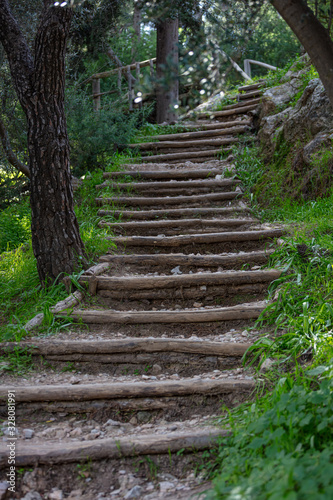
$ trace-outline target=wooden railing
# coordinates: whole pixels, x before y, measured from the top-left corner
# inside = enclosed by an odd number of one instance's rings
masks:
[[[135,95],[135,87],[139,84],[140,78],[140,69],[146,67],[150,67],[150,74],[152,79],[154,76],[154,66],[156,63],[156,57],[142,62],[136,62],[126,66],[122,66],[112,70],[100,73],[97,73],[91,76],[88,81],[92,83],[92,90],[93,106],[95,111],[99,110],[101,106],[101,97],[104,95],[118,93],[120,96],[122,93],[122,79],[124,75],[127,82],[128,90],[129,109],[133,110],[133,103]],[[117,74],[117,89],[106,92],[101,92],[100,87],[100,83],[101,79],[107,78],[112,76]],[[136,76],[134,77],[131,72],[135,70]]]
[[[255,64],[262,67],[273,70],[277,70],[278,68],[274,66],[258,61],[249,59],[245,59],[244,62],[244,71],[251,79],[251,64]]]

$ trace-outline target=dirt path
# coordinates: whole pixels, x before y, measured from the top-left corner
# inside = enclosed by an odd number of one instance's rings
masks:
[[[272,251],[275,240],[283,234],[281,230],[261,226],[242,199],[242,187],[235,177],[223,177],[226,170],[233,172],[232,158],[222,161],[214,159],[216,145],[237,143],[239,133],[248,133],[251,122],[248,112],[256,108],[250,87],[248,103],[243,93],[240,104],[207,117],[196,127],[206,132],[198,134],[190,123],[190,133],[161,136],[159,142],[140,146],[142,150],[161,153],[151,157],[153,162],[126,166],[126,172],[104,173],[105,182],[99,186],[96,202],[100,207],[101,225],[110,228],[110,237],[117,245],[117,250],[101,257],[95,274],[85,274],[79,279],[89,290],[83,302],[74,308],[72,315],[79,324],[70,331],[47,339],[33,338],[23,344],[31,346],[39,370],[26,377],[5,376],[0,387],[0,396],[4,400],[9,389],[15,389],[18,430],[16,464],[20,471],[18,483],[20,494],[14,498],[37,499],[133,499],[187,499],[209,487],[197,473],[203,463],[202,453],[230,432],[215,425],[223,404],[230,408],[253,397],[256,384],[253,371],[241,367],[241,357],[259,334],[252,326],[265,307],[265,298],[269,283],[280,276],[279,270],[262,269]],[[5,480],[10,432],[4,423],[4,440],[0,449],[0,463]],[[110,184],[120,194],[109,198],[102,193]],[[112,222],[110,216],[120,217],[122,222]],[[128,190],[128,178],[135,180]]]

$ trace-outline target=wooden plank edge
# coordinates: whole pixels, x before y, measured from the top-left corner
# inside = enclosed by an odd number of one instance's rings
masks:
[[[20,444],[16,454],[16,465],[21,467],[28,466],[59,464],[96,460],[138,456],[175,453],[180,450],[189,453],[206,449],[214,446],[218,439],[230,436],[230,431],[218,429],[216,430],[203,430],[199,432],[190,432],[163,434],[155,434],[115,439],[101,439],[92,441],[78,442],[42,444],[35,445],[31,444]],[[7,467],[10,450],[6,445],[1,445],[0,450],[0,467]]]

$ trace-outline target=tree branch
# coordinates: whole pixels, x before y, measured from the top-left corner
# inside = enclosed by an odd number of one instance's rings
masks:
[[[14,86],[21,103],[24,104],[27,97],[31,95],[33,91],[33,75],[34,69],[33,58],[26,41],[16,20],[13,16],[9,5],[8,0],[0,0],[0,40],[6,53],[9,63]]]
[[[18,159],[12,150],[10,144],[9,137],[7,131],[3,122],[0,117],[0,137],[6,157],[9,163],[13,166],[19,171],[25,175],[30,179],[30,172],[29,168]]]

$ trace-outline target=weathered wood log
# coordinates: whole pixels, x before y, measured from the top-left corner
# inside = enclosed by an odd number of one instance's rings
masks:
[[[216,156],[221,155],[222,152],[220,148],[214,149],[203,151],[199,151],[176,153],[162,154],[158,155],[144,156],[140,157],[142,162],[165,162],[182,159],[183,160],[189,160],[193,159],[197,160],[199,158],[208,158],[206,157],[212,158]],[[232,148],[224,148],[223,151],[230,151]],[[137,159],[133,159],[133,161],[137,161]]]
[[[236,232],[210,233],[204,233],[196,235],[183,235],[167,237],[145,236],[112,237],[106,237],[106,239],[112,239],[112,241],[118,245],[135,246],[147,246],[151,245],[159,247],[176,247],[184,245],[203,243],[218,243],[236,241],[254,241],[278,238],[287,232],[279,229],[273,229],[271,230],[250,231]]]
[[[134,457],[142,455],[167,454],[183,450],[188,453],[194,450],[203,450],[212,447],[218,438],[230,435],[230,431],[206,429],[201,431],[174,432],[167,434],[155,434],[113,439],[103,439],[91,441],[77,442],[46,443],[37,445],[27,444],[29,445],[21,444],[16,453],[16,466],[33,466],[36,464],[59,464],[86,461],[88,456],[90,461],[127,457]],[[0,446],[0,467],[6,467],[8,463],[9,449],[7,445]]]
[[[266,82],[263,80],[256,83],[252,84],[238,87],[238,91],[241,92],[246,92],[261,88],[265,87],[266,86]]]
[[[210,146],[215,147],[238,143],[240,139],[233,137],[223,138],[191,140],[181,141],[179,142],[173,141],[150,142],[133,144],[129,144],[128,147],[135,149],[154,151],[155,150],[169,148],[169,149],[178,148],[186,149],[188,148],[195,147]]]
[[[156,182],[138,182],[130,185],[127,183],[115,183],[105,182],[101,184],[94,186],[98,189],[109,187],[113,189],[128,189],[130,186],[134,191],[147,190],[157,190],[167,188],[167,189],[180,188],[199,188],[203,187],[212,188],[228,187],[241,184],[241,180],[230,178],[225,179],[217,180],[182,181]]]
[[[140,220],[150,220],[161,217],[172,217],[179,218],[182,216],[209,216],[218,215],[225,216],[231,214],[241,214],[245,212],[249,212],[251,208],[247,207],[236,206],[234,207],[225,207],[221,208],[217,207],[199,208],[164,209],[160,210],[121,211],[117,210],[98,210],[98,216],[112,215],[116,218]],[[100,198],[98,202],[96,200],[97,205],[104,205],[101,201],[104,198]]]
[[[198,130],[196,129],[205,130],[212,130],[220,128],[221,129],[233,127],[238,126],[250,126],[252,123],[252,119],[249,119],[249,117],[244,118],[246,119],[241,119],[233,121],[222,122],[206,123],[190,124],[186,124],[186,129],[191,130]]]
[[[205,113],[200,113],[198,116],[199,120],[201,118],[207,118],[207,116],[214,118],[218,117],[229,116],[233,115],[246,113],[253,110],[257,108],[259,101],[258,104],[254,104],[243,106],[239,106],[239,104],[236,108],[227,110],[219,111],[213,111]]]
[[[203,299],[207,296],[214,297],[219,297],[221,300],[221,305],[223,305],[223,300],[235,295],[246,295],[251,294],[252,297],[257,294],[261,294],[267,291],[267,289],[269,282],[259,282],[261,283],[237,285],[205,285],[202,291],[202,287],[194,287],[178,288],[155,289],[139,291],[136,290],[132,291],[101,289],[98,291],[98,295],[105,298],[109,298],[113,300],[150,300],[178,300]]]
[[[259,221],[255,219],[173,219],[171,220],[164,220],[141,222],[126,222],[114,223],[101,221],[99,224],[100,227],[109,227],[113,229],[119,229],[127,231],[132,230],[134,231],[142,229],[147,230],[151,230],[163,228],[172,228],[174,231],[182,228],[202,228],[207,229],[208,227],[213,228],[219,228],[223,227],[227,228],[255,224]]]
[[[221,255],[193,255],[185,255],[180,253],[176,254],[157,254],[127,255],[105,255],[100,257],[100,262],[108,262],[109,265],[116,264],[152,265],[165,266],[198,266],[202,267],[219,266],[229,266],[238,265],[246,263],[263,263],[274,253],[275,249],[267,249],[262,251]]]
[[[109,383],[70,385],[59,385],[19,386],[0,386],[0,400],[5,401],[8,396],[8,392],[15,390],[15,400],[16,404],[23,402],[50,401],[88,401],[104,399],[148,397],[181,396],[196,394],[208,394],[213,395],[254,390],[255,384],[253,380],[227,379],[216,380],[208,379],[194,379],[190,378],[173,381],[144,382],[122,383]]]
[[[251,345],[248,343],[218,342],[202,340],[151,338],[132,338],[121,340],[97,340],[90,341],[74,340],[63,341],[55,340],[42,340],[18,342],[10,342],[0,343],[0,352],[3,353],[14,351],[17,347],[23,347],[29,350],[30,354],[47,356],[52,355],[83,354],[92,355],[123,353],[164,353],[169,352],[189,354],[214,355],[222,357],[241,357]]]
[[[173,310],[165,311],[132,311],[98,310],[76,310],[71,315],[75,320],[82,321],[86,323],[101,324],[117,323],[126,324],[134,324],[138,323],[142,324],[155,323],[194,323],[250,319],[258,318],[267,305],[261,302],[244,305],[229,307],[200,310],[191,310],[177,311]]]
[[[243,94],[240,94],[236,97],[241,101],[242,101],[254,98],[262,95],[263,92],[260,87],[258,88]]]
[[[94,199],[98,205],[105,204],[119,204],[129,206],[176,205],[184,203],[194,203],[192,204],[207,203],[217,201],[222,201],[235,199],[243,196],[243,194],[238,192],[224,192],[220,193],[211,193],[199,195],[185,196],[161,197],[125,197],[103,198]]]
[[[249,130],[248,126],[241,125],[243,126],[230,127],[228,128],[219,128],[215,129],[205,130],[194,132],[180,133],[159,135],[148,137],[152,140],[166,141],[189,140],[199,138],[207,138],[216,136],[233,135],[241,134]]]
[[[65,299],[59,302],[54,306],[49,309],[52,314],[56,314],[62,311],[73,307],[82,301],[84,297],[84,293],[78,290],[71,294]],[[39,313],[25,324],[24,328],[26,331],[30,331],[39,326],[43,323],[44,317],[44,313]]]
[[[115,178],[119,177],[128,176],[134,179],[152,179],[156,180],[165,179],[191,179],[202,178],[204,179],[214,177],[217,175],[222,175],[224,171],[221,169],[211,169],[189,170],[179,170],[169,169],[171,170],[157,171],[130,171],[104,172],[103,175],[104,178]]]
[[[184,274],[180,275],[164,276],[145,276],[139,277],[135,276],[117,277],[104,276],[94,277],[97,281],[97,290],[113,290],[117,291],[124,290],[149,290],[152,292],[159,289],[208,285],[237,285],[241,284],[270,282],[280,277],[281,271],[273,269],[268,270],[246,271],[229,271],[209,273]],[[91,278],[83,276],[79,279],[80,284],[89,283]]]
[[[224,106],[223,109],[224,110],[233,110],[244,105],[244,103],[241,103],[237,102],[237,103],[229,105]],[[260,98],[252,98],[254,99],[249,99],[246,105],[256,105],[260,103]]]

